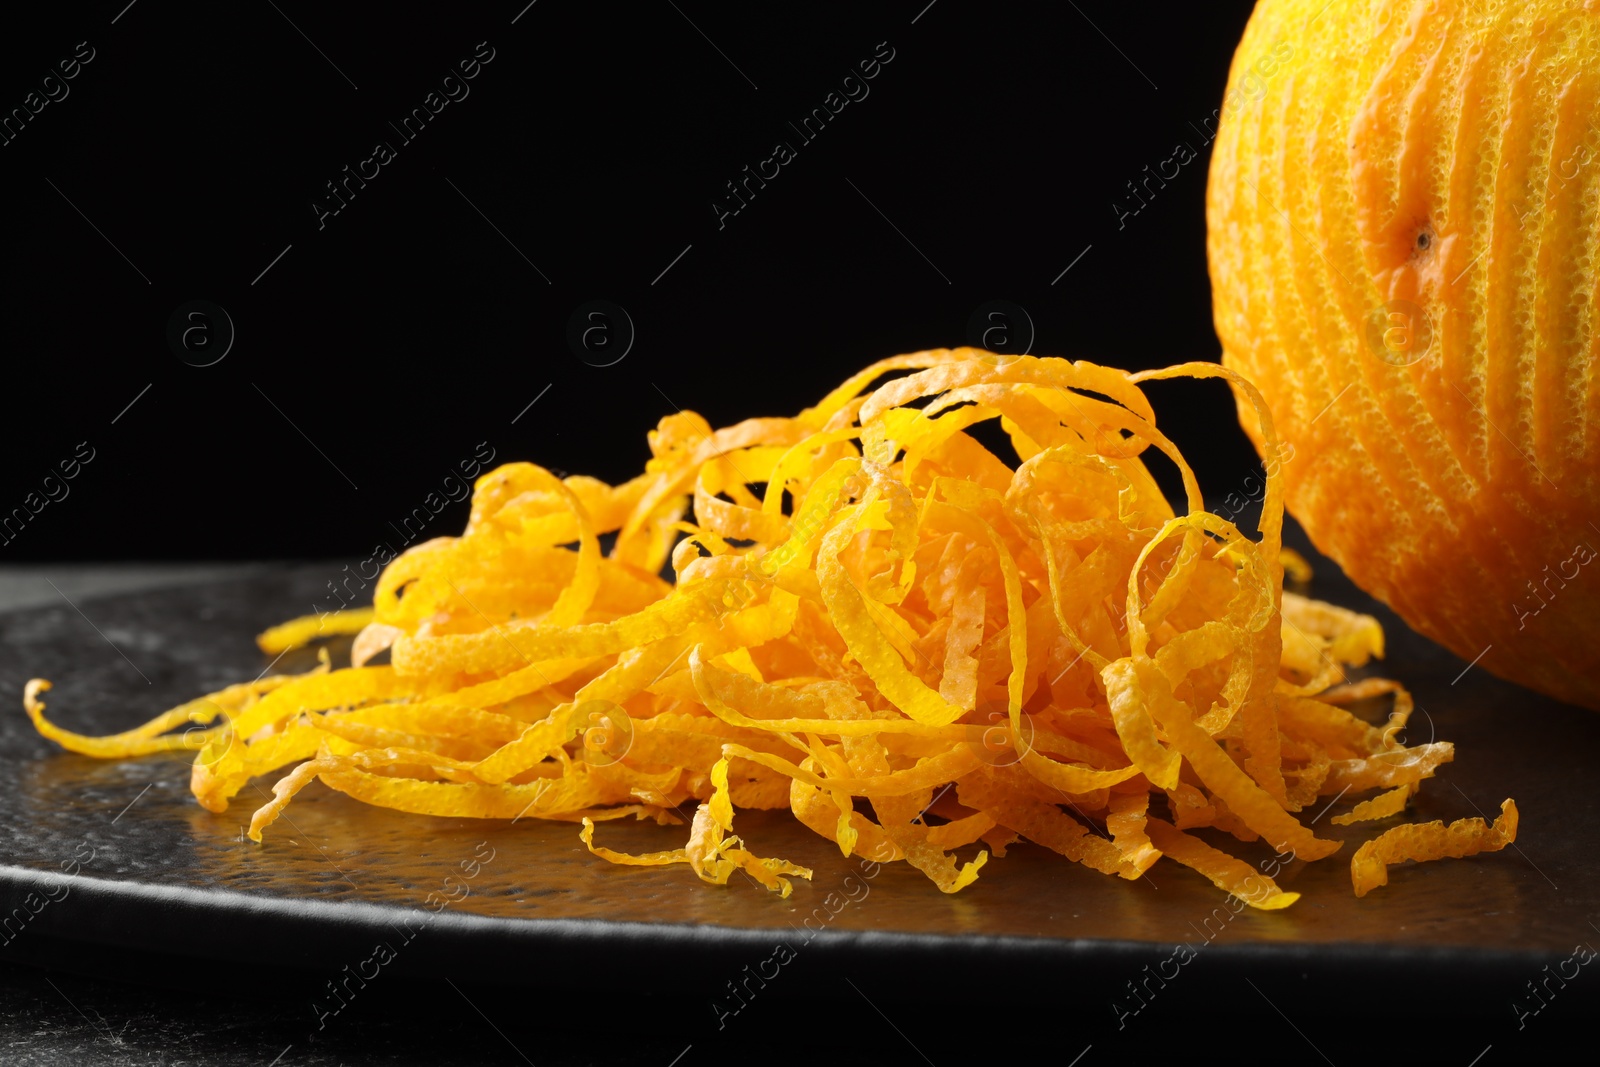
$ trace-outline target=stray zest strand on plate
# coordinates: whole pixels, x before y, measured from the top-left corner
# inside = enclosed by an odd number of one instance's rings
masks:
[[[24,703],[38,730],[70,750],[104,758],[195,749],[192,788],[201,805],[220,813],[250,779],[286,769],[249,827],[255,840],[313,779],[368,803],[426,815],[573,820],[592,852],[619,865],[684,864],[719,885],[739,870],[786,897],[805,868],[756,855],[731,831],[736,808],[784,808],[847,855],[912,863],[946,893],[961,890],[1020,836],[1104,873],[1134,880],[1165,855],[1260,909],[1284,908],[1299,897],[1189,830],[1205,826],[1310,862],[1339,851],[1296,817],[1321,796],[1375,793],[1333,823],[1392,818],[1453,751],[1450,743],[1400,744],[1413,701],[1396,682],[1344,677],[1384,646],[1376,619],[1282,591],[1282,569],[1305,564],[1281,549],[1282,485],[1270,461],[1258,543],[1206,510],[1193,472],[1156,424],[1140,383],[1169,378],[1225,378],[1256,410],[1269,458],[1277,447],[1270,414],[1253,385],[1208,362],[1135,373],[1090,364],[956,349],[907,354],[872,364],[794,418],[754,418],[716,431],[692,411],[666,416],[649,436],[652,457],[642,475],[619,486],[512,462],[478,478],[465,533],[416,545],[385,568],[371,609],[295,620],[261,635],[269,654],[335,633],[355,633],[351,667],[233,685],[110,738],[81,737],[44,719],[39,678],[28,683]],[[1386,882],[1386,864],[1504,848],[1516,836],[1514,804],[1497,821],[1396,826],[1364,845],[1351,868],[1358,895]],[[691,826],[681,848],[631,856],[595,844],[596,822],[629,816]],[[1155,448],[1181,470],[1188,511],[1176,515],[1140,458]],[[1012,468],[965,430],[997,418],[1021,462]],[[1393,700],[1383,727],[1351,714],[1351,703]]]

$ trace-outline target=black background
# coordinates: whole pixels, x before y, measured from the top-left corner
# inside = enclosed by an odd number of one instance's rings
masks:
[[[647,459],[646,430],[679,406],[720,425],[753,415],[794,413],[872,358],[968,342],[968,318],[989,299],[1021,305],[1035,324],[1034,352],[1138,368],[1217,356],[1204,251],[1205,119],[1217,109],[1250,3],[985,5],[949,0],[863,5],[578,4],[576,0],[340,9],[288,0],[211,4],[115,0],[46,8],[0,36],[0,111],[9,112],[84,40],[95,58],[0,151],[5,201],[2,359],[8,402],[0,511],[17,507],[85,440],[96,458],[0,550],[0,560],[352,556],[366,552],[477,449],[620,481]],[[1223,385],[1157,385],[1158,414],[1218,496],[1257,466]],[[566,342],[569,316],[593,298],[624,306],[637,334],[624,360],[604,368],[583,363]],[[168,318],[196,298],[225,307],[237,336],[220,363],[191,367],[168,346]],[[390,129],[485,41],[494,59],[408,144]],[[883,42],[894,56],[811,144],[790,130]],[[713,203],[782,139],[798,156],[720,228]],[[397,157],[321,226],[312,203],[384,140]],[[1200,152],[1134,216],[1126,193],[1182,141]],[[433,518],[427,536],[458,531],[464,502]]]

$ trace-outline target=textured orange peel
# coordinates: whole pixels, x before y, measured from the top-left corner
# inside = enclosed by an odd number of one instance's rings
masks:
[[[429,815],[581,821],[584,846],[614,864],[684,866],[717,885],[738,874],[786,896],[810,870],[752,852],[731,830],[738,808],[784,808],[847,855],[912,864],[947,894],[964,889],[1019,836],[1103,873],[1138,879],[1165,855],[1260,909],[1284,908],[1298,898],[1214,843],[1225,834],[1310,861],[1339,851],[1297,816],[1318,797],[1383,790],[1349,819],[1393,817],[1454,749],[1398,742],[1413,702],[1397,683],[1344,676],[1384,648],[1373,618],[1283,592],[1284,553],[1280,478],[1268,471],[1257,541],[1205,509],[1194,473],[1157,425],[1141,384],[1165,378],[1224,378],[1255,405],[1261,434],[1272,442],[1272,418],[1248,381],[1212,363],[1133,373],[1085,363],[953,349],[903,355],[871,365],[799,415],[714,428],[689,411],[661,419],[644,474],[619,486],[512,462],[478,478],[465,532],[415,546],[385,568],[372,609],[288,622],[261,637],[273,654],[333,633],[355,633],[354,666],[231,686],[111,738],[65,732],[44,717],[42,679],[28,683],[24,704],[40,732],[70,750],[109,759],[180,748],[197,751],[191,786],[201,805],[218,812],[254,777],[280,776],[250,825],[255,840],[313,780],[367,803]],[[1398,826],[1357,853],[1356,891],[1381,883],[1383,863],[1497,847],[1485,836]],[[689,827],[683,847],[630,856],[595,843],[597,822],[630,816]],[[1175,514],[1142,459],[1155,448],[1181,472],[1187,510]],[[997,419],[1017,458],[1002,461],[967,430]],[[1387,726],[1369,724],[1346,706],[1369,698],[1394,702]]]

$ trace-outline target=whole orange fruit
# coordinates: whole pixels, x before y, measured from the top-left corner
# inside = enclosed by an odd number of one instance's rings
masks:
[[[1419,631],[1494,673],[1570,702],[1600,708],[1600,338],[1600,1],[1577,0],[1260,0],[1235,57],[1215,139],[1208,195],[1208,251],[1223,361],[1258,384],[1290,449],[1264,461],[1283,473],[1289,506],[1318,547]],[[1240,416],[1261,446],[1244,404]]]

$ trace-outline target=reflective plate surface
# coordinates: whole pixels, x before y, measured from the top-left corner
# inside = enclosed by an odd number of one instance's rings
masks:
[[[1473,859],[1391,868],[1391,884],[1358,901],[1351,892],[1347,857],[1375,825],[1337,828],[1323,814],[1317,831],[1351,842],[1333,859],[1290,867],[1278,880],[1304,897],[1285,912],[1232,914],[1209,882],[1169,861],[1134,883],[1104,876],[1026,843],[991,861],[971,889],[949,897],[904,864],[867,870],[781,813],[739,813],[738,830],[754,850],[814,867],[787,902],[742,880],[723,888],[702,884],[686,868],[615,868],[585,853],[575,825],[527,820],[514,824],[404,815],[363,805],[313,784],[257,847],[241,831],[272,783],[256,782],[225,815],[206,813],[190,797],[186,757],[101,762],[63,753],[35,735],[19,703],[29,676],[51,678],[50,714],[65,727],[95,733],[125,729],[188,697],[260,674],[269,665],[251,639],[263,625],[305,611],[326,586],[328,568],[290,568],[231,584],[191,586],[0,615],[0,782],[0,894],[9,933],[215,959],[315,968],[368,965],[381,943],[396,970],[424,972],[445,962],[503,982],[541,984],[554,972],[526,960],[615,960],[647,982],[653,974],[716,983],[732,968],[769,961],[780,945],[809,957],[815,970],[855,974],[902,969],[925,957],[964,960],[974,978],[1033,974],[1064,984],[1127,977],[1172,958],[1182,944],[1226,966],[1298,972],[1310,963],[1357,972],[1388,965],[1446,982],[1463,974],[1502,974],[1513,985],[1599,936],[1589,921],[1600,916],[1600,817],[1592,765],[1600,750],[1600,716],[1541,698],[1493,678],[1417,637],[1349,585],[1329,562],[1319,563],[1314,594],[1381,615],[1391,644],[1384,672],[1409,684],[1420,701],[1410,740],[1453,740],[1458,757],[1414,799],[1413,819],[1493,815],[1504,797],[1516,797],[1523,818],[1515,847]],[[601,825],[602,842],[627,851],[678,847],[683,828],[614,823]],[[1254,863],[1271,862],[1270,849],[1226,843]],[[277,666],[304,670],[313,661],[301,656]]]

